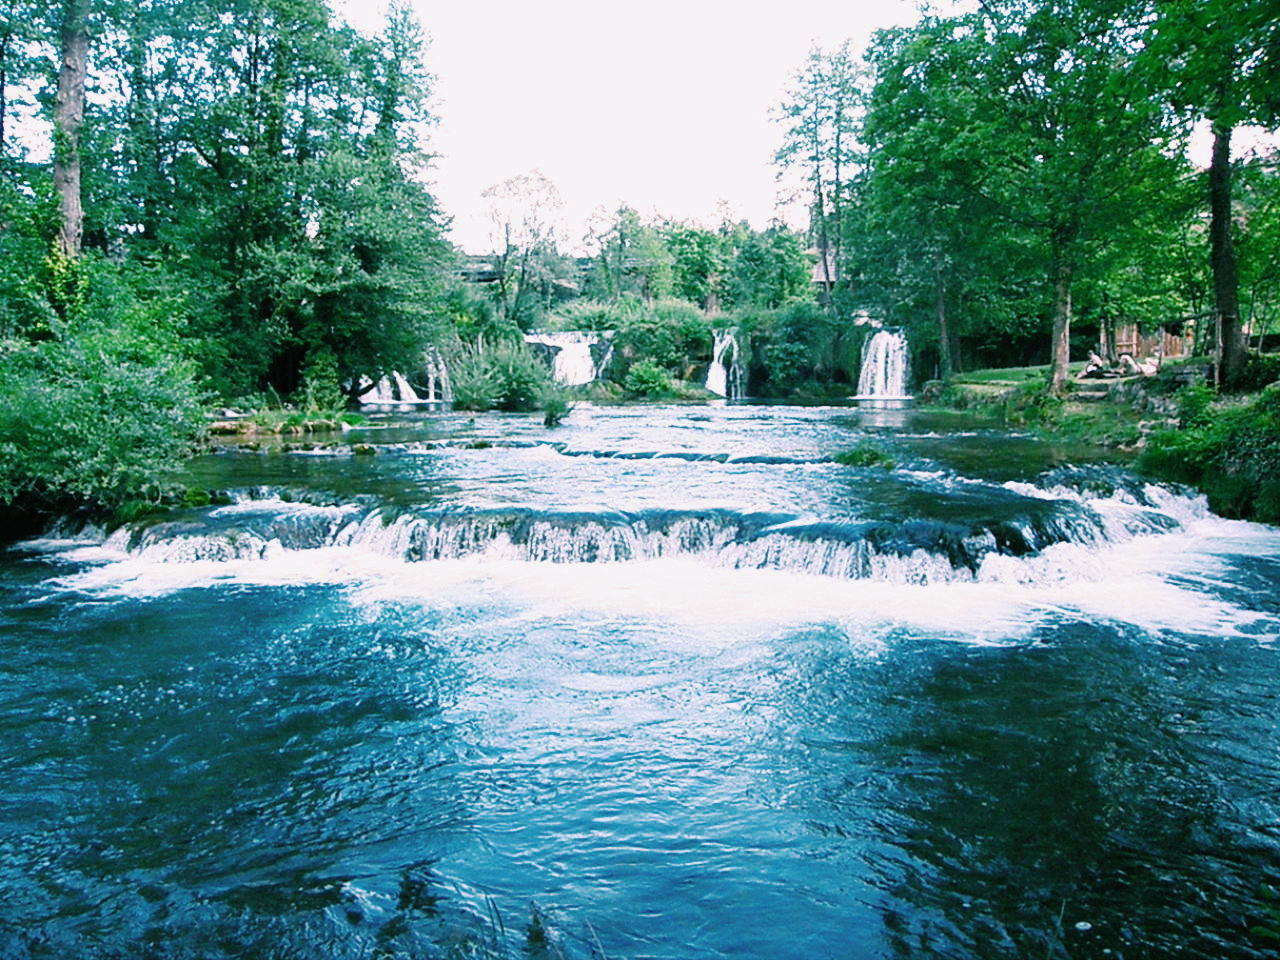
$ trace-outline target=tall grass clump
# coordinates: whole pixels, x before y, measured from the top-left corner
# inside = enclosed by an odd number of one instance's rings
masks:
[[[554,380],[549,366],[535,355],[522,340],[504,339],[491,342],[480,341],[462,345],[448,362],[454,397],[454,407],[460,410],[521,412],[546,411],[549,426],[559,422],[569,410],[565,388]]]

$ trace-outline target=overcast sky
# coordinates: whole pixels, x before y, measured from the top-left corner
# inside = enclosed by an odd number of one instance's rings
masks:
[[[813,43],[832,48],[849,37],[860,50],[874,29],[916,20],[916,0],[799,0],[767,6],[724,0],[649,0],[639,4],[602,0],[411,0],[430,39],[427,65],[436,78],[431,149],[440,155],[434,173],[436,195],[454,222],[454,240],[469,252],[485,252],[492,246],[481,191],[510,177],[537,169],[556,184],[563,198],[567,246],[577,246],[592,212],[627,203],[642,212],[718,224],[720,203],[760,228],[775,216],[779,190],[772,161],[782,131],[771,118]],[[351,22],[362,29],[378,29],[386,0],[349,0],[339,5]]]

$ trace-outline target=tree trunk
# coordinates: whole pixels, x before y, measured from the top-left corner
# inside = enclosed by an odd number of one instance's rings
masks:
[[[8,88],[8,54],[11,34],[5,33],[0,39],[0,170],[5,169],[7,157],[5,147]]]
[[[1232,201],[1230,141],[1232,128],[1215,120],[1213,127],[1214,139],[1209,173],[1211,266],[1215,299],[1219,375],[1222,382],[1231,382],[1243,367],[1245,346],[1239,307],[1237,268],[1231,232]]]
[[[934,265],[935,304],[938,332],[940,375],[944,379],[950,377],[954,372],[949,329],[946,311],[945,287],[940,256],[935,253]]]
[[[1054,304],[1051,341],[1051,375],[1050,390],[1054,393],[1064,393],[1069,378],[1070,346],[1070,328],[1072,309],[1072,292],[1073,270],[1069,258],[1060,252],[1054,257]]]
[[[84,115],[88,46],[86,19],[88,0],[64,0],[61,36],[61,61],[56,98],[54,122],[54,184],[59,197],[61,224],[59,240],[63,253],[69,257],[79,257],[83,230],[83,212],[81,196],[80,132]]]

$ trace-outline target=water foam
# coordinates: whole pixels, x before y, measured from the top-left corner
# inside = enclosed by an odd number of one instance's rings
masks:
[[[1280,531],[1205,514],[1200,499],[1158,488],[1140,493],[1171,513],[1159,513],[1124,493],[1106,498],[1072,494],[1081,511],[1100,506],[1102,515],[1091,535],[1078,532],[1019,557],[979,543],[980,560],[973,569],[925,547],[880,549],[872,538],[817,536],[802,521],[723,514],[636,518],[620,513],[553,519],[525,512],[459,514],[446,523],[412,514],[392,516],[353,505],[315,506],[271,500],[246,501],[209,512],[212,521],[233,524],[225,530],[194,532],[188,524],[169,524],[138,531],[123,529],[91,546],[82,539],[36,544],[85,568],[49,582],[54,590],[113,596],[152,596],[225,584],[272,586],[327,585],[346,590],[357,603],[514,610],[517,617],[544,620],[592,614],[699,626],[697,643],[734,643],[809,624],[833,624],[859,640],[898,626],[942,639],[970,642],[1020,642],[1061,619],[1122,622],[1151,631],[1274,639],[1277,624],[1222,597],[1214,583],[1230,583],[1232,557],[1280,554]]]

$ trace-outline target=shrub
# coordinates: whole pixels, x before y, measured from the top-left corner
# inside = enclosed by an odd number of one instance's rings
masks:
[[[340,383],[337,358],[331,349],[324,348],[311,351],[303,368],[298,400],[302,409],[310,413],[338,414],[345,408],[346,402]]]
[[[1248,353],[1241,369],[1226,385],[1229,390],[1244,392],[1260,390],[1266,386],[1280,380],[1280,354],[1268,354]]]
[[[664,300],[645,305],[637,299],[623,300],[617,309],[614,362],[612,376],[625,384],[630,365],[648,360],[673,377],[682,377],[689,366],[709,360],[712,343],[711,320],[694,305],[678,300]]]
[[[1178,430],[1163,431],[1152,436],[1137,465],[1142,471],[1162,479],[1192,484],[1204,491],[1213,510],[1219,514],[1273,523],[1280,522],[1280,384],[1273,384],[1252,402],[1225,408],[1206,409],[1187,421],[1190,425]]]
[[[632,365],[627,374],[624,388],[631,396],[650,400],[667,398],[673,395],[673,385],[671,379],[663,369],[651,359],[644,359]]]
[[[543,401],[544,421],[544,426],[551,428],[559,426],[571,410],[571,405],[565,393],[562,391],[545,396]]]
[[[0,341],[0,504],[44,511],[62,510],[82,505],[117,514],[130,501],[156,502],[176,493],[175,472],[198,432],[202,417],[200,397],[193,384],[194,365],[183,355],[180,323],[166,301],[145,301],[136,294],[132,278],[107,263],[86,259],[59,263],[60,294],[71,288],[81,291],[74,304],[63,300],[53,327],[36,339],[13,337]]]
[[[567,414],[567,401],[564,388],[554,380],[550,368],[530,351],[522,340],[501,340],[496,342],[462,346],[449,362],[455,408],[466,410],[498,410],[512,412],[527,412],[563,404]]]

